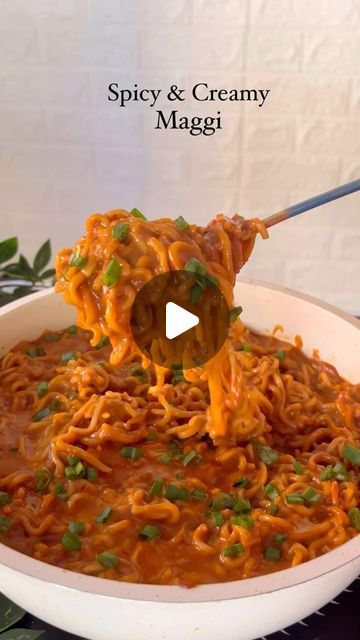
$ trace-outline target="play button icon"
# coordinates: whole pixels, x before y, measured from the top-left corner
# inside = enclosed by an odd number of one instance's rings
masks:
[[[132,336],[139,350],[151,361],[168,369],[177,368],[188,369],[204,365],[208,361],[220,350],[228,334],[230,319],[229,309],[226,300],[219,287],[216,277],[183,270],[164,272],[152,278],[140,287],[131,307],[130,318],[130,325]]]
[[[198,325],[199,323],[199,318],[194,314],[172,302],[168,302],[166,305],[166,338],[173,339],[190,329]]]

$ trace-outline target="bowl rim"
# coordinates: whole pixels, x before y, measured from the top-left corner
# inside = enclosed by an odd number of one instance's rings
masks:
[[[156,585],[122,582],[87,575],[63,569],[28,556],[0,543],[0,573],[2,564],[6,568],[38,580],[76,591],[102,596],[125,600],[180,604],[187,603],[216,602],[265,595],[275,591],[293,587],[324,576],[333,572],[348,564],[353,563],[360,557],[360,536],[356,536],[344,544],[322,556],[306,562],[298,566],[257,577],[228,582],[205,584],[189,589],[174,585]],[[360,321],[334,306],[303,293],[281,286],[251,279],[236,280],[239,285],[245,284],[286,294],[291,297],[300,299],[325,310],[360,330]],[[0,318],[41,298],[54,295],[54,288],[49,288],[13,302],[0,309]]]

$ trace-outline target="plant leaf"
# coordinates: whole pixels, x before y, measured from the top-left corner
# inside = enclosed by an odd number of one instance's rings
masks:
[[[25,629],[17,628],[9,629],[0,635],[0,640],[34,640],[42,635],[45,631],[41,630]]]
[[[40,248],[37,253],[34,260],[33,268],[37,275],[45,268],[49,261],[51,256],[51,247],[50,240],[47,240]]]
[[[19,261],[19,272],[21,276],[31,280],[34,281],[36,280],[36,275],[35,275],[33,270],[28,261],[22,254],[20,254]]]
[[[55,269],[52,268],[47,270],[40,275],[40,277],[42,280],[47,279],[51,277],[54,277],[55,273]]]
[[[22,619],[25,614],[25,611],[17,605],[4,596],[0,594],[0,632],[3,631],[17,622]],[[3,640],[4,635],[1,635],[1,640]]]
[[[10,259],[14,257],[18,249],[18,241],[17,237],[12,237],[0,242],[0,264],[5,262]]]
[[[16,287],[15,287],[12,294],[16,299],[19,298],[26,296],[33,292],[33,288],[30,284],[29,286],[25,285],[21,285]]]

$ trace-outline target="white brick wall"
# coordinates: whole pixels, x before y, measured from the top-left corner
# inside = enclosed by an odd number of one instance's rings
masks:
[[[31,255],[44,239],[50,235],[55,249],[74,240],[82,230],[84,218],[92,211],[137,206],[150,216],[182,214],[203,224],[218,211],[264,216],[317,192],[360,176],[360,0],[150,0],[0,0],[0,191],[1,195],[0,238],[18,233],[24,253]],[[285,284],[333,302],[351,312],[360,312],[360,195],[355,195],[272,229],[270,241],[258,243],[252,261],[244,268],[245,275]],[[134,103],[122,109],[107,101],[107,86],[111,81],[130,88],[136,81],[140,87],[165,89],[173,83],[189,90],[195,82],[208,82],[214,88],[271,88],[271,93],[261,110],[253,103],[187,103],[172,106],[189,115],[214,115],[221,109],[223,129],[211,137],[193,137],[184,132],[154,131],[156,110]]]

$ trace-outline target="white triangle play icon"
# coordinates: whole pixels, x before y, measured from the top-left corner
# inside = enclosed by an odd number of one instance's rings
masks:
[[[195,315],[174,303],[170,302],[166,304],[166,338],[171,339],[175,338],[185,332],[199,324],[199,318]]]

